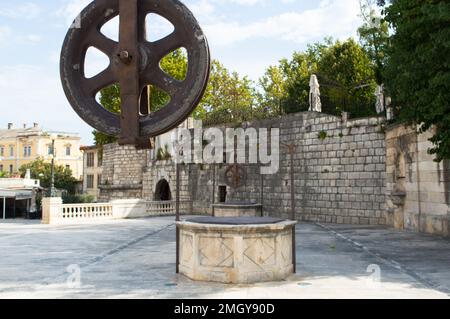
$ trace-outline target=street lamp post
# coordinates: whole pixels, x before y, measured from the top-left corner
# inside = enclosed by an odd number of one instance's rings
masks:
[[[4,197],[2,198],[3,202],[3,206],[2,204],[3,212],[2,217],[4,221],[6,218],[6,197]],[[3,157],[0,157],[0,162],[3,161]]]
[[[52,149],[51,173],[51,182],[50,193],[50,197],[57,197],[55,185],[55,139],[53,136],[52,141],[52,145],[51,147]]]

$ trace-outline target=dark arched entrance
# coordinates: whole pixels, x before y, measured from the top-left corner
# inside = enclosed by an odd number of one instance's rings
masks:
[[[164,179],[160,181],[159,181],[157,185],[156,184],[155,197],[155,201],[168,201],[172,200],[172,196],[169,183]]]

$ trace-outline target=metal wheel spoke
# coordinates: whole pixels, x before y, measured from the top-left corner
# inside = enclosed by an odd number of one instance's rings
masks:
[[[99,32],[99,31],[95,30],[89,38],[90,40],[90,45],[96,48],[101,51],[109,57],[111,58],[111,57],[114,53],[117,47],[118,43],[108,38]]]
[[[159,88],[163,90],[173,97],[183,86],[183,82],[175,79],[170,76],[163,71],[158,67],[153,69],[149,72],[145,72],[145,78],[144,80],[145,84],[149,84],[154,85]]]
[[[115,76],[112,70],[110,65],[109,67],[100,73],[93,77],[85,80],[83,83],[83,87],[86,92],[91,96],[95,96],[100,90],[113,84],[116,82]]]
[[[168,54],[183,46],[183,41],[182,41],[175,29],[173,33],[157,41],[148,43],[146,44],[149,49],[152,57],[159,61],[158,62]]]

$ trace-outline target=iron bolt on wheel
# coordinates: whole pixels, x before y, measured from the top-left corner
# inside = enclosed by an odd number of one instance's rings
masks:
[[[210,56],[207,40],[197,21],[187,7],[177,0],[95,0],[82,11],[76,27],[69,30],[62,48],[60,70],[64,91],[72,107],[82,119],[97,130],[118,137],[121,144],[138,144],[139,140],[146,139],[165,133],[181,124],[192,112],[201,100],[207,85],[210,69]],[[179,48],[185,48],[188,56],[188,68],[185,80],[179,81],[166,74],[160,67],[160,62],[163,57]],[[170,94],[170,103],[160,110],[146,115],[139,113],[141,93],[149,85],[153,85]],[[146,41],[145,19],[148,13],[154,13],[163,17],[173,24],[174,30],[170,35],[154,42]],[[115,114],[102,107],[96,100],[97,93],[102,89],[116,83],[120,84],[121,94],[121,114]],[[86,53],[90,47],[96,48],[108,56],[110,65],[102,72],[91,78],[86,78],[84,68]],[[116,16],[120,16],[119,35],[118,43],[100,33],[101,27]]]

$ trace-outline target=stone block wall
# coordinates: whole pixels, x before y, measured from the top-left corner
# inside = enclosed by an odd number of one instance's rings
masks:
[[[433,155],[428,154],[428,149],[433,146],[428,140],[433,134],[433,130],[417,135],[415,127],[406,127],[402,125],[396,125],[386,128],[387,166],[387,205],[386,216],[388,224],[397,228],[440,235],[449,236],[450,206],[450,164],[449,160],[439,163],[435,162]]]
[[[104,145],[103,154],[103,163],[102,184],[99,185],[100,193],[98,201],[108,201],[112,199],[125,199],[142,198],[143,186],[143,174],[144,170],[147,166],[147,160],[149,151],[145,150],[138,150],[133,146],[121,146],[117,144]]]
[[[170,160],[165,161],[150,161],[143,174],[143,194],[142,198],[146,200],[155,200],[155,193],[157,188],[157,184],[164,179],[169,185],[173,201],[175,200],[176,186],[176,164]],[[189,189],[189,167],[185,165],[179,165],[180,175],[180,198],[184,200],[192,200],[191,192]]]
[[[280,143],[285,144],[292,144],[296,146],[293,156],[294,166],[294,180],[295,212],[298,220],[336,223],[363,224],[385,224],[385,138],[383,129],[384,119],[375,117],[347,121],[337,117],[319,113],[305,112],[286,116],[276,120],[253,123],[253,127],[280,128]],[[265,215],[287,218],[291,210],[290,157],[285,147],[280,150],[280,168],[278,174],[261,176],[259,165],[243,165],[247,176],[245,185],[236,189],[227,186],[227,200],[262,202]],[[206,180],[197,184],[198,192],[202,197],[194,197],[195,207],[203,206],[203,212],[211,202],[212,186],[205,187]],[[227,184],[224,178],[225,164],[216,171],[216,187]],[[211,176],[210,168],[206,166],[203,176]],[[216,189],[216,202],[218,199],[218,189]]]
[[[296,145],[293,155],[294,165],[294,181],[295,211],[297,220],[339,223],[366,224],[385,224],[386,181],[384,120],[377,117],[352,120],[315,112],[304,112],[284,116],[278,119],[255,122],[249,125],[255,127],[280,128],[280,143]],[[181,198],[194,200],[194,212],[211,214],[212,195],[214,190],[216,203],[219,199],[219,186],[227,187],[227,201],[251,201],[263,204],[265,215],[288,218],[291,205],[290,156],[284,147],[280,151],[280,167],[277,174],[261,176],[259,165],[243,165],[246,175],[246,181],[243,186],[234,189],[228,185],[224,177],[228,164],[210,165],[191,164],[180,167],[181,185]],[[119,190],[112,187],[102,188],[103,199],[141,198],[153,200],[156,184],[163,179],[168,180],[173,196],[175,195],[175,165],[171,162],[147,162],[147,152],[137,151],[132,147],[107,145],[104,154],[104,180],[108,180],[114,187],[123,187]]]

